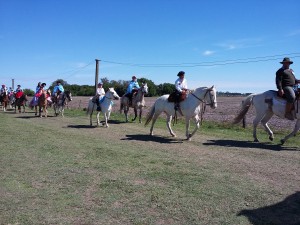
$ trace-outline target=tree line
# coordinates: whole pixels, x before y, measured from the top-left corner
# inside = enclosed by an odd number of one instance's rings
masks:
[[[95,95],[95,89],[94,85],[86,85],[70,84],[66,81],[62,79],[57,79],[48,87],[51,91],[59,80],[63,86],[65,90],[69,90],[73,96],[91,96]],[[140,85],[143,83],[147,83],[148,87],[148,92],[147,96],[150,97],[159,96],[172,93],[175,89],[175,85],[170,83],[165,83],[157,85],[151,80],[146,78],[141,78],[137,80]],[[126,92],[127,87],[130,81],[120,80],[109,80],[107,77],[100,79],[103,84],[103,88],[107,91],[109,87],[114,87],[115,91],[122,97]],[[239,93],[221,92],[217,92],[218,96],[244,96],[250,93],[245,94]],[[24,89],[23,91],[29,96],[34,96],[34,91],[30,89]]]

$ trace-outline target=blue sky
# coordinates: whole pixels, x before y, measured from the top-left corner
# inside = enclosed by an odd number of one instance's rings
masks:
[[[15,78],[15,84],[21,84],[23,88],[34,88],[39,81],[49,84],[59,78],[66,80],[70,84],[85,84],[94,85],[95,67],[95,58],[100,59],[100,78],[106,77],[110,80],[130,80],[132,75],[150,79],[155,83],[174,83],[178,71],[185,70],[189,88],[215,85],[218,91],[243,92],[259,92],[275,88],[275,72],[280,66],[279,62],[284,56],[288,56],[295,62],[292,66],[298,79],[300,79],[300,1],[296,0],[277,1],[273,0],[229,0],[225,1],[177,0],[72,0],[0,0],[0,82],[11,87],[11,79]]]

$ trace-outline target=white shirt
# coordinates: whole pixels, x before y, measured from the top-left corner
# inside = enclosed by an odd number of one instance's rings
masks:
[[[177,91],[182,92],[183,89],[187,89],[187,82],[185,78],[184,77],[182,81],[179,77],[175,82],[175,87]]]
[[[97,88],[96,95],[102,96],[105,95],[105,91],[104,88]]]

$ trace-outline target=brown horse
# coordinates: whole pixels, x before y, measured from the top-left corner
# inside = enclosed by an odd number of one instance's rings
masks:
[[[0,102],[3,108],[3,111],[6,111],[8,103],[8,96],[5,92],[1,94],[0,98]]]
[[[47,117],[47,112],[48,114],[47,107],[47,91],[43,91],[41,95],[38,100],[39,112],[39,117],[43,118],[42,117],[41,111],[42,112],[43,110],[45,118]],[[37,106],[36,108],[36,116],[37,114]]]
[[[20,114],[21,112],[21,105],[23,108],[23,113],[25,113],[25,109],[26,101],[28,101],[27,95],[26,94],[22,92],[22,95],[18,95],[18,99],[16,95],[15,96],[15,100],[14,104],[15,112],[15,114],[18,106],[18,110]]]

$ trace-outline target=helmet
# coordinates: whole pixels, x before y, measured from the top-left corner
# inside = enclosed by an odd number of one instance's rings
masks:
[[[137,79],[136,76],[132,76],[132,80]]]
[[[100,81],[98,84],[99,87],[99,85],[103,85],[102,81],[101,83]]]
[[[46,83],[42,83],[41,86],[44,87],[46,86]]]
[[[181,72],[178,72],[177,76],[181,76],[186,74],[185,73],[184,71],[179,71]]]
[[[5,87],[5,84],[2,84],[2,87]]]

